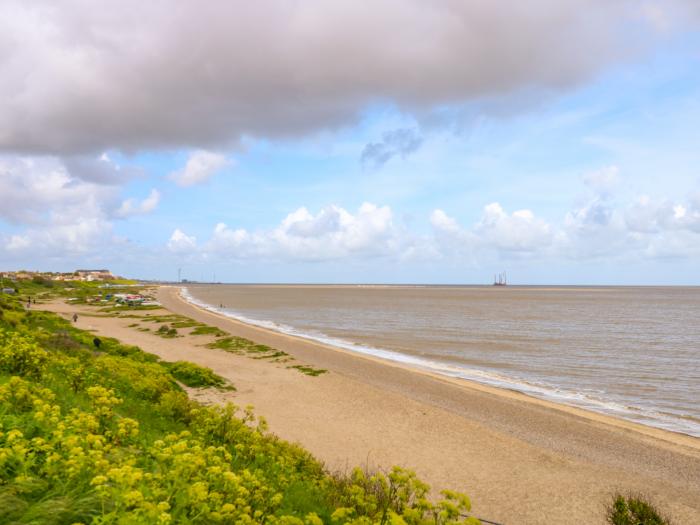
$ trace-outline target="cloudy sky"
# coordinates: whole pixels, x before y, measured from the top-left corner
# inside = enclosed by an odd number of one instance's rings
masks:
[[[695,0],[541,0],[492,2],[479,0],[270,1],[266,2],[0,1],[0,269],[72,270],[78,267],[106,267],[130,277],[176,279],[178,268],[189,279],[240,282],[380,282],[486,283],[504,269],[516,283],[700,284],[700,4]]]

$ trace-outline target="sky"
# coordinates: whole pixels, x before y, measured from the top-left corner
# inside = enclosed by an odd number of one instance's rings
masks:
[[[256,2],[21,1],[0,0],[0,269],[71,271],[77,268],[107,268],[123,276],[148,279],[255,282],[489,284],[501,270],[516,284],[657,284],[700,285],[700,4],[695,0],[543,0],[492,2],[469,0],[282,1]]]

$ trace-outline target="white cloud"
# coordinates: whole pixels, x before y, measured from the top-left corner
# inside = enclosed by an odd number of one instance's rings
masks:
[[[0,155],[0,185],[3,203],[0,207],[0,220],[12,225],[15,230],[0,236],[0,254],[18,260],[30,259],[33,264],[44,258],[51,258],[67,260],[73,256],[93,256],[111,252],[111,247],[123,241],[115,237],[112,221],[117,217],[152,211],[158,205],[159,193],[154,189],[141,203],[129,198],[119,206],[119,195],[121,188],[104,177],[117,171],[115,164],[106,156],[101,159],[81,158],[81,167],[60,157],[25,157]],[[88,169],[96,163],[104,164],[99,171]],[[79,169],[77,176],[70,168]]]
[[[154,211],[160,201],[160,194],[157,189],[154,188],[145,199],[139,202],[132,198],[123,201],[120,207],[116,212],[117,216],[124,217],[132,216],[133,215],[146,214]]]
[[[433,231],[432,246],[429,251],[434,258],[450,258],[458,260],[466,257],[474,262],[477,249],[478,239],[472,231],[459,225],[456,219],[447,215],[442,209],[435,209],[430,216],[430,222]]]
[[[491,203],[485,207],[481,218],[474,228],[474,233],[482,243],[500,250],[516,252],[533,252],[548,246],[552,243],[553,235],[551,226],[545,221],[535,217],[532,211],[526,209],[515,211],[509,216],[498,203]]]
[[[654,198],[645,195],[637,197],[632,203],[615,206],[611,201],[596,197],[583,206],[568,213],[565,218],[562,230],[564,234],[566,254],[571,257],[582,258],[606,257],[610,258],[631,257],[670,257],[691,256],[700,252],[700,199],[696,196],[690,196],[686,203],[676,202],[663,198]]]
[[[5,245],[7,252],[11,255],[29,255],[34,258],[33,265],[38,263],[37,257],[53,257],[68,258],[76,254],[93,255],[100,252],[102,247],[111,242],[112,234],[112,225],[92,209],[82,216],[73,216],[62,218],[58,218],[49,225],[41,228],[31,228],[20,234],[11,235]]]
[[[177,227],[173,232],[167,244],[168,249],[172,252],[178,254],[185,254],[193,252],[197,246],[196,237],[187,235]]]
[[[342,259],[365,259],[379,257],[388,257],[396,260],[437,258],[443,256],[471,257],[480,250],[513,254],[533,253],[552,244],[554,237],[551,226],[525,209],[508,215],[497,203],[486,206],[482,217],[472,229],[464,228],[442,210],[435,210],[429,218],[434,231],[432,238],[395,223],[392,210],[387,206],[365,203],[354,213],[335,205],[324,207],[315,214],[302,207],[287,215],[276,228],[252,232],[242,228],[231,228],[223,223],[217,224],[210,239],[199,249],[202,255],[232,259],[318,261]]]
[[[224,155],[203,150],[198,150],[191,153],[185,166],[180,170],[171,173],[169,177],[179,185],[185,187],[203,183],[209,179],[229,162]]]
[[[690,197],[687,203],[675,203],[666,199],[654,200],[647,196],[642,196],[624,211],[625,224],[630,231],[644,233],[656,233],[675,230],[686,230],[700,234],[700,197],[696,196]]]
[[[542,255],[554,245],[556,238],[555,229],[545,221],[536,217],[530,210],[519,210],[510,214],[505,211],[499,203],[492,203],[485,206],[478,221],[472,227],[464,227],[442,210],[438,209],[432,212],[430,219],[433,230],[434,241],[437,247],[435,251],[446,258],[465,259],[475,264],[480,260],[489,260],[495,257],[517,257]]]
[[[391,209],[387,206],[380,207],[365,202],[354,215],[339,206],[327,206],[314,215],[303,207],[291,213],[275,228],[267,231],[249,232],[243,229],[232,229],[221,223],[216,226],[212,237],[205,249],[209,252],[224,254],[236,258],[254,258],[305,260],[315,261],[357,257],[373,257],[399,254],[404,247],[403,232],[394,225]]]
[[[460,231],[460,227],[455,219],[450,217],[441,209],[436,209],[431,213],[430,222],[434,229],[440,232],[452,233],[456,233]]]
[[[314,213],[303,207],[291,212],[275,228],[253,231],[218,223],[207,241],[200,244],[180,230],[175,230],[168,244],[170,251],[197,255],[208,260],[301,261],[364,260],[381,257],[396,261],[410,260],[464,262],[476,265],[503,259],[543,258],[552,259],[594,259],[602,257],[658,257],[679,256],[683,252],[681,240],[695,239],[696,248],[688,244],[685,251],[687,256],[700,251],[700,205],[692,199],[686,204],[651,203],[648,198],[626,207],[614,208],[610,202],[595,198],[585,205],[569,212],[557,223],[548,222],[526,209],[508,212],[497,202],[485,206],[478,220],[470,226],[463,226],[443,210],[437,208],[428,217],[433,232],[430,236],[396,223],[391,208],[365,203],[354,213],[335,205],[327,206]],[[651,212],[640,213],[639,202],[648,207]]]
[[[110,205],[116,200],[117,191],[115,187],[103,185],[83,180],[72,175],[60,159],[53,157],[28,157],[6,156],[0,158],[0,181],[3,201],[0,207],[0,218],[13,223],[26,224],[39,224],[47,221],[54,215],[65,216],[69,215],[80,216],[87,210],[98,210]]]
[[[639,249],[642,242],[640,238],[634,235],[630,235],[622,218],[622,212],[597,197],[584,205],[567,213],[564,219],[563,229],[564,235],[564,251],[567,256],[574,259],[598,258],[605,256],[614,258],[626,255],[633,249]]]
[[[566,227],[582,234],[594,234],[602,229],[613,226],[618,228],[622,227],[619,221],[616,211],[612,206],[596,198],[581,207],[567,213],[565,220]]]
[[[595,0],[535,0],[509,3],[506,9],[501,2],[426,2],[419,0],[374,0],[371,9],[355,1],[184,2],[174,9],[170,3],[126,0],[93,3],[67,0],[57,9],[54,2],[7,0],[0,5],[0,106],[3,124],[0,134],[0,149],[59,154],[156,148],[223,147],[248,136],[289,137],[349,123],[378,101],[388,101],[413,114],[489,98],[505,98],[530,88],[544,94],[564,90],[588,81],[611,64],[638,56],[659,40],[658,27],[675,27],[674,5],[693,5],[695,0],[668,0],[642,12],[639,2]]]
[[[536,217],[531,210],[520,210],[509,214],[497,202],[487,205],[478,221],[471,227],[464,227],[442,210],[435,210],[430,217],[437,252],[446,257],[471,260],[485,260],[495,254],[501,257],[520,257],[524,255],[552,259],[572,258],[579,260],[606,258],[610,259],[694,256],[700,253],[700,195],[692,196],[685,203],[675,203],[666,199],[652,199],[647,196],[640,197],[630,204],[615,206],[612,201],[596,196],[583,205],[567,213],[560,222],[550,223]]]
[[[73,175],[61,159],[54,157],[41,157],[31,158],[6,156],[0,158],[0,183],[3,201],[0,207],[0,219],[23,228],[19,232],[4,236],[2,250],[6,255],[17,256],[30,253],[34,258],[60,255],[68,257],[72,254],[84,254],[96,251],[113,236],[110,213],[117,203],[118,187],[90,181]]]

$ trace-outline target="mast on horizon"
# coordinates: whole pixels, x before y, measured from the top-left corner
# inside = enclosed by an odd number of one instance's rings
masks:
[[[496,286],[507,286],[507,276],[505,271],[502,271],[504,272],[495,275],[494,277],[494,281],[493,285]]]

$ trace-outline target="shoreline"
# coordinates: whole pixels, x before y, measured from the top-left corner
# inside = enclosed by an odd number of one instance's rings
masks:
[[[700,440],[544,401],[519,393],[433,375],[385,361],[259,328],[194,306],[178,296],[179,287],[161,287],[156,291],[164,310],[155,310],[149,315],[178,314],[288,353],[295,363],[276,363],[205,347],[211,336],[195,336],[183,330],[178,338],[165,339],[134,326],[134,316],[95,316],[93,308],[56,302],[45,307],[69,318],[76,312],[81,316],[76,326],[138,346],[168,361],[186,360],[208,367],[234,384],[237,392],[191,391],[193,398],[206,403],[232,402],[239,406],[254,405],[256,414],[267,419],[270,431],[283,439],[300,444],[333,471],[346,471],[354,466],[386,470],[397,464],[412,470],[435,490],[453,489],[470,495],[474,514],[505,525],[604,523],[603,510],[613,493],[644,493],[680,525],[700,522]],[[317,377],[310,377],[290,368],[289,364],[303,364],[330,371]]]
[[[542,398],[514,388],[486,384],[474,379],[451,376],[399,361],[326,343],[313,338],[288,333],[230,316],[207,307],[215,308],[215,305],[206,305],[186,292],[194,301],[184,298],[181,292],[188,287],[172,285],[158,287],[174,289],[178,300],[204,313],[253,329],[259,330],[277,336],[305,342],[335,352],[341,352],[362,359],[367,359],[388,366],[397,367],[415,373],[425,375],[439,381],[443,381],[461,388],[481,390],[496,395],[511,397],[530,403],[539,403],[548,408],[562,411],[594,421],[634,431],[673,443],[700,449],[700,438],[683,432],[640,423],[620,416],[605,413],[579,406]],[[386,353],[396,353],[391,350]]]

